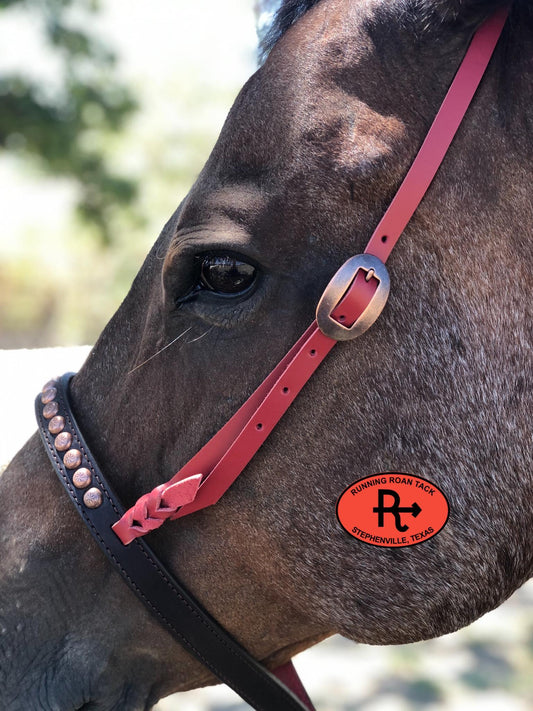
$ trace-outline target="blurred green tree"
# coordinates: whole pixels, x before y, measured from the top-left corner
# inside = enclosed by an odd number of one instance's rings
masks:
[[[136,108],[136,101],[130,89],[112,76],[117,57],[110,48],[90,34],[84,23],[75,20],[72,10],[83,10],[85,17],[95,16],[99,9],[99,0],[0,0],[0,14],[18,8],[38,16],[39,24],[43,29],[46,43],[61,64],[61,83],[56,91],[45,90],[32,79],[19,72],[0,76],[0,149],[37,160],[45,171],[52,175],[73,178],[79,186],[77,209],[82,218],[92,223],[103,244],[111,243],[110,212],[117,204],[127,207],[136,196],[136,183],[129,178],[115,174],[106,161],[102,147],[102,136],[118,131]]]

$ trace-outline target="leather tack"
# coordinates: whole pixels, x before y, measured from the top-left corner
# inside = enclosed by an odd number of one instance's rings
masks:
[[[55,387],[51,387],[43,392],[41,396],[41,401],[44,406],[54,400],[57,394],[57,390]]]
[[[80,451],[76,449],[71,449],[66,452],[64,456],[63,461],[64,466],[68,469],[77,469],[80,465],[82,461],[82,456]]]
[[[86,506],[91,509],[98,508],[102,503],[103,499],[101,491],[97,487],[93,487],[88,489],[83,496],[83,501]]]
[[[57,415],[52,418],[48,424],[48,428],[51,434],[56,435],[63,431],[65,426],[65,422],[64,417]]]
[[[274,676],[259,663],[216,622],[160,562],[155,554],[141,538],[125,547],[111,528],[124,513],[124,509],[112,491],[81,433],[68,400],[68,386],[71,375],[67,373],[58,383],[58,400],[61,412],[66,421],[75,441],[83,453],[83,459],[98,486],[80,490],[75,483],[75,478],[86,467],[80,467],[73,471],[67,468],[64,460],[73,450],[66,452],[63,458],[58,456],[48,429],[48,421],[43,417],[39,394],[36,403],[36,413],[41,437],[52,465],[70,498],[98,544],[106,554],[110,562],[140,598],[151,612],[156,613],[158,621],[217,675],[236,690],[254,709],[284,711],[306,711],[309,707],[304,705]]]
[[[43,411],[43,415],[46,419],[50,419],[56,415],[57,415],[59,408],[57,401],[51,401],[44,406]]]
[[[90,471],[86,468],[79,468],[73,475],[72,480],[75,487],[81,489],[85,488],[91,484],[92,480],[92,476]]]
[[[42,393],[44,393],[48,390],[57,386],[57,379],[53,379],[51,380],[50,380],[44,385],[42,389]]]
[[[63,451],[67,450],[71,447],[72,441],[72,435],[68,432],[61,432],[55,439],[54,444],[55,448],[59,451]]]

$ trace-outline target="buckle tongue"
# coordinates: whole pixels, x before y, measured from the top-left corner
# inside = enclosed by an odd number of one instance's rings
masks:
[[[386,303],[390,289],[390,280],[388,272],[383,262],[375,256],[370,254],[361,254],[348,259],[331,279],[322,296],[317,307],[316,318],[319,328],[326,336],[339,341],[350,340],[356,338],[364,332],[374,323],[381,313]],[[360,270],[366,271],[365,282],[373,278],[379,282],[374,295],[367,306],[352,325],[348,327],[333,318],[332,314],[347,293]]]

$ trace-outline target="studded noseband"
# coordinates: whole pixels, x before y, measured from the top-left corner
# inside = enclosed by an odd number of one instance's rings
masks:
[[[67,374],[46,384],[36,400],[36,412],[40,435],[55,470],[82,519],[110,561],[147,607],[186,649],[258,711],[302,711],[313,707],[290,662],[271,674],[217,623],[163,565],[142,537],[168,519],[175,519],[215,503],[243,470],[322,361],[337,342],[354,338],[371,326],[385,305],[389,289],[389,278],[384,264],[429,187],[461,123],[487,67],[508,15],[508,8],[496,12],[476,32],[448,93],[420,150],[390,206],[374,232],[363,254],[353,257],[344,264],[327,287],[317,309],[317,318],[272,372],[222,429],[168,482],[141,497],[131,509],[125,511],[101,472],[76,423],[69,400],[69,384],[72,374]]]

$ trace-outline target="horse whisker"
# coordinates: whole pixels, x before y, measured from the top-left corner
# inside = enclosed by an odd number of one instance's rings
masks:
[[[204,332],[204,333],[197,337],[192,340],[188,341],[186,345],[191,344],[202,339],[203,338],[209,333],[213,330],[214,326],[211,326],[211,327]]]
[[[143,362],[136,366],[126,374],[129,375],[131,374],[147,363],[160,354],[175,343],[193,328],[189,327],[169,343],[147,359]]]

